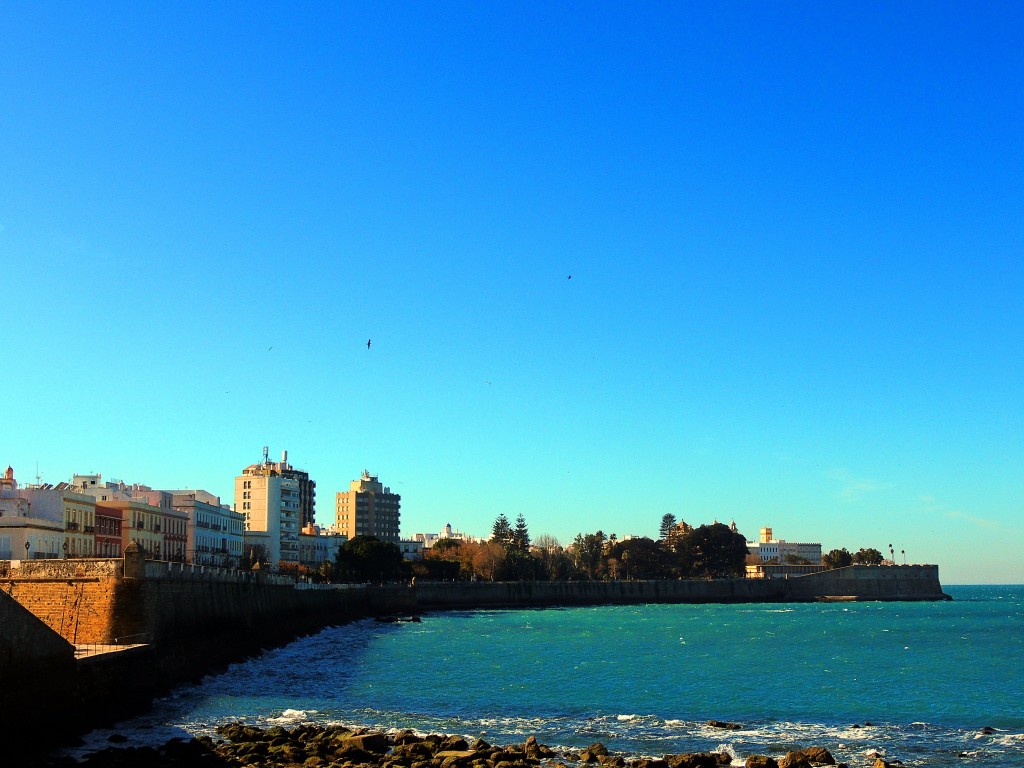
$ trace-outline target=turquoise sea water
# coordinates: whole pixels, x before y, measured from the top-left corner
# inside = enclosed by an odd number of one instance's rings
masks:
[[[947,587],[954,602],[736,605],[665,605],[431,614],[418,624],[381,624],[368,621],[330,629],[234,667],[158,702],[152,713],[117,727],[134,742],[157,742],[182,732],[208,732],[219,723],[240,719],[259,724],[327,721],[479,736],[500,744],[521,741],[530,733],[547,744],[578,747],[601,741],[616,751],[650,755],[728,747],[738,764],[751,753],[778,754],[797,746],[824,745],[852,765],[869,764],[874,752],[918,766],[951,765],[1024,766],[1024,587]],[[741,723],[740,731],[720,731],[704,725],[711,718]],[[93,734],[86,747],[105,745],[109,730]]]

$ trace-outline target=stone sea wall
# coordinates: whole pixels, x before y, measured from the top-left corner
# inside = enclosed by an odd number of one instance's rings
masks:
[[[8,570],[0,586],[0,739],[17,745],[79,734],[117,718],[143,711],[152,699],[177,685],[294,638],[358,618],[442,610],[651,603],[734,603],[833,600],[944,600],[936,566],[860,566],[786,579],[732,579],[709,581],[549,582],[506,583],[462,582],[385,585],[341,585],[318,589],[254,573],[216,572],[152,564],[126,557],[125,561],[65,562]],[[131,649],[74,660],[72,643],[133,643]]]

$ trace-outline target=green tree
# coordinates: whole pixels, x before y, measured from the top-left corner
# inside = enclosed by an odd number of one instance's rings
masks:
[[[459,549],[463,543],[460,540],[452,538],[444,538],[436,541],[433,545],[431,549],[440,553]]]
[[[397,545],[387,542],[383,542],[373,536],[357,536],[342,545],[339,549],[335,561],[336,580],[350,582],[389,581],[404,578],[406,571],[403,557]]]
[[[671,513],[665,513],[662,517],[659,529],[659,539],[663,541],[668,540],[677,524],[677,518]]]
[[[845,547],[841,549],[834,549],[830,551],[822,556],[822,564],[831,569],[834,569],[848,566],[853,563],[853,556]]]
[[[512,542],[513,536],[512,528],[507,517],[502,512],[494,522],[492,529],[491,541],[506,546]]]
[[[691,575],[714,578],[744,574],[746,557],[748,553],[744,536],[721,523],[715,523],[711,525],[700,525],[685,537],[692,565]]]
[[[511,542],[515,549],[525,553],[529,550],[531,542],[527,525],[524,515],[520,513],[517,517],[515,528],[512,534],[512,540]]]
[[[602,560],[605,536],[600,530],[592,534],[578,534],[573,543],[573,553],[577,569],[587,578],[597,578],[602,569]]]
[[[862,548],[852,555],[853,564],[875,565],[879,565],[884,561],[884,557],[880,551],[874,548]]]
[[[608,558],[616,560],[619,565],[619,577],[626,579],[657,579],[666,578],[671,575],[671,556],[659,543],[644,537],[638,537],[616,542],[609,549]]]

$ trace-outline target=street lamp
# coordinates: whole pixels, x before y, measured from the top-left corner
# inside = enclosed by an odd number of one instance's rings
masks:
[[[26,551],[26,555],[25,559],[28,560],[29,556],[30,543],[27,539],[24,545],[24,547]]]

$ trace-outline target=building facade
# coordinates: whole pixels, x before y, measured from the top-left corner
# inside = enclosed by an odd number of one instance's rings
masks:
[[[265,461],[248,466],[235,479],[235,510],[243,515],[245,531],[266,532],[269,563],[276,568],[279,563],[299,563],[299,534],[300,496],[299,479],[282,472],[282,463]]]
[[[349,491],[336,493],[336,529],[350,539],[359,536],[372,536],[382,541],[398,544],[400,540],[399,530],[400,520],[400,495],[391,492],[390,488],[380,483],[378,477],[365,470],[360,479],[351,482]]]
[[[38,514],[32,508],[31,502],[20,494],[13,469],[9,466],[0,480],[0,560],[41,559],[56,559],[63,556],[65,539],[63,510],[48,515]]]
[[[793,542],[774,539],[772,527],[761,527],[760,532],[760,540],[756,542],[747,542],[748,553],[756,556],[764,563],[774,563],[783,565],[800,564],[820,565],[822,554],[820,543]]]
[[[186,544],[186,561],[202,565],[214,565],[222,567],[239,567],[243,552],[244,516],[221,504],[219,497],[202,490],[180,490],[171,492],[174,509],[184,514],[187,519]]]
[[[95,556],[95,500],[91,495],[83,493],[72,485],[63,482],[55,485],[43,484],[21,489],[20,496],[29,501],[35,516],[63,522],[65,534],[61,549],[64,557],[73,558],[89,558]]]

